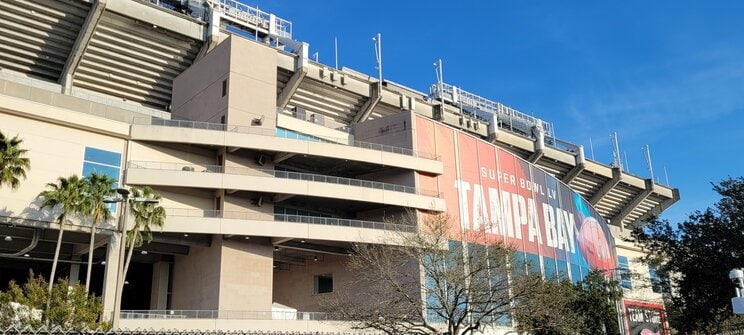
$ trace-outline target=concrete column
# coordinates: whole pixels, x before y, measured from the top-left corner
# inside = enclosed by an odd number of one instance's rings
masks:
[[[153,270],[151,294],[150,310],[167,310],[167,298],[170,269],[169,263],[163,261],[159,261],[153,264]]]
[[[80,283],[79,282],[80,264],[74,263],[70,264],[69,281],[69,286],[71,287],[76,285]],[[76,256],[78,257],[72,257],[72,261],[80,261],[82,257]]]
[[[110,320],[113,312],[116,293],[117,275],[119,264],[118,256],[119,254],[119,248],[121,241],[121,234],[116,233],[109,238],[109,242],[106,246],[106,260],[104,276],[104,283],[102,295],[103,305],[103,320]]]

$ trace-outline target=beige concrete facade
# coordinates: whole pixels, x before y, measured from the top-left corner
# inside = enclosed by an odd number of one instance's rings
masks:
[[[122,327],[184,329],[333,331],[348,328],[348,324],[312,321],[313,314],[299,313],[286,320],[271,313],[275,303],[302,312],[320,312],[323,294],[313,292],[313,277],[332,274],[334,288],[349,289],[354,276],[364,275],[347,270],[345,260],[354,243],[396,244],[389,231],[416,227],[394,225],[408,211],[451,212],[442,195],[420,187],[423,176],[444,175],[445,167],[433,143],[418,143],[415,118],[424,116],[485,143],[502,147],[520,158],[537,157],[533,163],[589,200],[611,222],[618,254],[629,257],[635,287],[625,295],[632,300],[660,302],[663,296],[650,290],[647,267],[636,261],[643,251],[621,240],[628,232],[625,227],[669,207],[679,196],[677,191],[584,158],[576,147],[569,150],[557,146],[538,148],[535,138],[497,128],[477,127],[457,108],[391,82],[383,82],[350,69],[334,69],[273,45],[223,33],[221,44],[211,45],[194,44],[209,26],[189,18],[163,17],[162,10],[141,4],[129,9],[123,0],[110,1],[112,13],[105,12],[100,20],[126,28],[146,29],[159,41],[174,39],[165,48],[177,55],[167,60],[147,55],[155,64],[131,63],[96,79],[82,74],[64,85],[0,69],[0,130],[7,136],[19,135],[33,167],[19,189],[0,188],[0,221],[2,234],[13,235],[19,246],[31,240],[18,227],[56,233],[55,211],[40,211],[38,195],[55,178],[83,173],[85,147],[121,154],[119,187],[152,186],[162,197],[160,204],[168,211],[164,229],[155,232],[153,242],[136,249],[130,278],[133,290],[151,291],[127,308],[154,319],[123,320]],[[94,254],[103,274],[101,283],[105,314],[113,312],[120,241],[114,218],[102,225]],[[73,216],[63,246],[63,260],[77,260],[86,257],[89,220]],[[30,255],[48,263],[55,238],[48,235]],[[143,81],[118,78],[111,74],[138,70],[138,65],[147,69]],[[174,313],[186,310],[214,312],[210,320],[199,320]],[[95,63],[82,48],[73,52],[86,59],[85,66]],[[76,272],[85,266],[63,265],[66,271]],[[453,186],[449,184],[435,187],[446,191]]]

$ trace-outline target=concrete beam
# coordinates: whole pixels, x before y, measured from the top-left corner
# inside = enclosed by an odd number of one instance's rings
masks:
[[[609,221],[617,225],[624,229],[623,220],[639,205],[653,192],[654,186],[653,180],[649,179],[645,179],[645,188],[631,200],[631,202],[627,205],[614,217]]]
[[[202,41],[205,39],[204,26],[201,22],[188,18],[166,9],[143,2],[127,0],[107,0],[107,5],[106,10],[132,18],[137,18],[138,21],[148,23],[192,39]]]
[[[293,238],[273,238],[272,240],[272,244],[275,245],[280,245],[283,243],[293,240]]]
[[[584,150],[584,146],[578,146],[578,151],[576,157],[576,161],[575,165],[566,175],[562,180],[568,186],[582,171],[586,169]]]
[[[656,206],[651,209],[646,213],[640,217],[634,222],[631,225],[633,226],[641,224],[652,217],[660,215],[663,211],[670,207],[675,203],[680,200],[679,190],[675,188],[672,190],[673,194],[672,198],[669,198],[663,201]]]
[[[308,71],[306,67],[302,67],[294,72],[294,73],[290,78],[282,91],[277,98],[277,109],[284,109],[289,102],[291,98],[299,87],[302,81],[307,75]]]
[[[297,195],[289,194],[278,194],[273,197],[272,202],[275,203],[287,200],[296,196]]]
[[[280,247],[284,248],[297,250],[308,251],[318,253],[338,255],[347,256],[350,252],[350,250],[345,248],[330,246],[307,243],[295,242],[287,242]]]
[[[280,163],[297,155],[296,153],[278,153],[273,158],[274,165]]]
[[[203,33],[205,34],[204,39],[205,42],[202,46],[199,52],[195,58],[194,63],[201,59],[219,44],[220,34],[220,24],[221,16],[213,9],[206,9],[210,11],[208,25]]]
[[[370,96],[364,104],[357,113],[352,123],[358,123],[366,120],[380,101],[381,101],[382,97],[381,92],[381,82],[375,82],[370,85]]]
[[[92,6],[78,35],[61,73],[59,81],[62,86],[62,93],[70,95],[72,86],[72,78],[85,51],[106,8],[107,0],[97,0]]]
[[[528,162],[535,164],[540,158],[544,156],[545,140],[544,135],[544,131],[539,127],[533,127],[533,132],[536,137],[534,144],[533,152],[528,158]]]
[[[622,171],[618,168],[612,168],[613,177],[605,183],[599,191],[593,195],[589,201],[593,205],[597,205],[601,199],[611,191],[620,181],[622,177]]]
[[[87,245],[76,245],[73,249],[73,256],[81,256],[87,254],[89,250],[89,246]],[[110,237],[106,236],[104,236],[104,238],[97,239],[94,243],[93,250],[97,250],[95,249],[105,246],[108,242],[109,244]],[[99,235],[96,236],[99,237]]]

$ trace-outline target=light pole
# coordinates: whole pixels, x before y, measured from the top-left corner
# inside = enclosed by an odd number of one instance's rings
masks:
[[[736,296],[731,299],[732,303],[732,307],[734,314],[744,314],[744,269],[736,268],[730,271],[729,277],[733,282],[736,286]]]
[[[130,201],[134,202],[153,203],[158,203],[158,200],[146,198],[129,198],[130,190],[123,188],[118,188],[116,191],[121,197],[103,200],[107,203],[122,203],[122,209],[119,214],[117,231],[120,235],[120,239],[115,293],[114,302],[114,307],[112,319],[112,329],[115,330],[119,328],[119,323],[121,311],[121,306],[123,287],[125,282],[124,273],[124,265],[126,249],[126,231],[127,227],[126,223],[128,216],[129,205]]]

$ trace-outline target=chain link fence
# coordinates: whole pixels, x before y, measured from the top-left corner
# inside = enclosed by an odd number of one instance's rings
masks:
[[[5,335],[369,335],[374,334],[369,332],[299,332],[295,331],[291,332],[275,331],[236,331],[192,330],[116,330],[107,330],[97,329],[93,330],[85,329],[64,329],[55,327],[51,328],[41,327],[42,328],[22,327],[12,327],[4,329],[0,328],[0,334]]]

